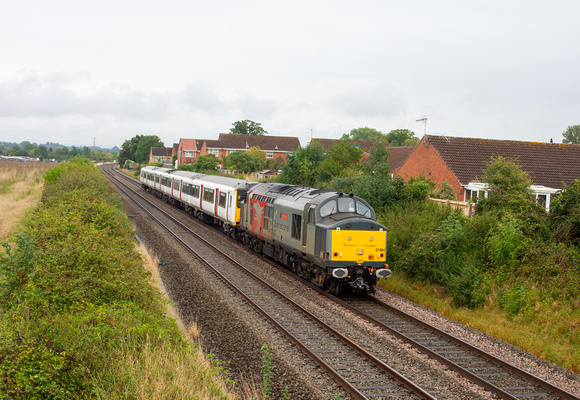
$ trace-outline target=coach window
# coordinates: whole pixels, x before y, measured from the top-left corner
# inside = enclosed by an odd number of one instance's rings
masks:
[[[214,190],[212,189],[204,188],[203,199],[205,201],[212,203],[214,203]]]
[[[193,197],[198,198],[200,197],[200,187],[196,185],[193,185],[193,191],[192,193]]]
[[[245,202],[247,194],[247,191],[242,190],[238,190],[237,195],[237,207],[240,208],[242,202]]]
[[[221,192],[219,194],[219,206],[223,208],[225,208],[227,203],[227,193]]]
[[[291,237],[295,239],[300,240],[301,236],[302,216],[296,214],[292,214],[292,228]]]
[[[173,184],[173,189],[179,191],[180,183],[180,181],[179,180],[175,180]]]

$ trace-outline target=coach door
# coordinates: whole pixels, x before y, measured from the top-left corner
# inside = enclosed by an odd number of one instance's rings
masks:
[[[309,204],[306,209],[305,214],[303,218],[304,224],[303,228],[302,247],[302,252],[309,254],[314,254],[315,230],[315,213],[316,205]]]

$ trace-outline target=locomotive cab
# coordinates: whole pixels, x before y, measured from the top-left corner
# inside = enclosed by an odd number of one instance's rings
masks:
[[[376,221],[374,210],[363,199],[340,193],[336,197],[328,199],[317,208],[317,217],[320,218],[316,225],[316,237],[314,254],[320,258],[320,264],[333,276],[334,286],[333,291],[340,291],[340,286],[348,285],[353,292],[373,292],[377,279],[389,277],[391,273],[386,262],[387,229]]]

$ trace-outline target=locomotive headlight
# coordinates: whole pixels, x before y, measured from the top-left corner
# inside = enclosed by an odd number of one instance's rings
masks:
[[[388,278],[391,274],[391,270],[386,268],[380,268],[382,269],[377,269],[375,273],[377,278],[379,279],[382,278]]]
[[[348,240],[351,241],[352,239],[351,235],[350,237],[349,235]]]
[[[358,252],[359,255],[362,255],[364,253],[364,249],[359,249]]]
[[[371,242],[375,239],[371,236],[370,239]]]
[[[336,278],[345,278],[348,274],[348,270],[345,268],[336,268],[332,270],[332,276]]]

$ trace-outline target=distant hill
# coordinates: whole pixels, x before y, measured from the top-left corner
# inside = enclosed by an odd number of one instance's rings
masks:
[[[57,143],[49,142],[37,144],[38,143],[32,143],[28,141],[23,141],[19,143],[13,142],[0,142],[0,150],[4,149],[8,149],[13,147],[17,145],[22,149],[29,144],[33,144],[36,148],[40,145],[44,145],[50,151],[51,149],[54,150],[64,147],[66,147],[70,150],[74,147],[78,148],[82,148],[85,146],[70,146],[64,145]],[[95,151],[101,151],[119,153],[120,149],[116,146],[110,149],[104,148],[97,146],[86,146]]]

